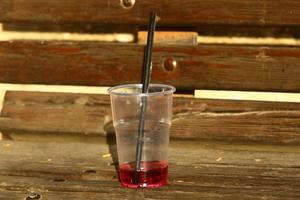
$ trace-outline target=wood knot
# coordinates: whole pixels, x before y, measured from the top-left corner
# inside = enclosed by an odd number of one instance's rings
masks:
[[[166,71],[172,71],[176,69],[178,65],[177,61],[173,58],[168,58],[164,60],[163,66]]]
[[[26,198],[25,200],[36,200],[41,199],[41,195],[40,195],[36,193],[30,193]]]
[[[133,7],[135,3],[135,0],[121,0],[120,2],[121,6],[125,9],[129,9]]]

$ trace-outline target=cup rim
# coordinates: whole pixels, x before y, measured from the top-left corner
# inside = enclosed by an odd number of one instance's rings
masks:
[[[142,88],[142,84],[125,84],[123,85],[119,85],[111,87],[107,90],[110,95],[128,96],[161,96],[169,94],[173,94],[176,90],[176,88],[170,85],[160,84],[149,84],[149,87],[154,87],[165,88],[168,90],[163,91],[147,93],[126,93],[113,91],[122,88],[127,88],[125,87],[132,88]]]

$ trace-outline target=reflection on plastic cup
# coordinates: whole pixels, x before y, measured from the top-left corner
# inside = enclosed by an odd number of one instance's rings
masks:
[[[169,130],[171,125],[172,113],[172,105],[173,95],[175,88],[171,86],[159,84],[150,84],[148,94],[141,93],[142,84],[129,84],[127,85],[122,85],[110,88],[109,91],[111,98],[111,102],[113,118],[113,122],[116,132],[118,156],[120,172],[120,181],[123,186],[133,188],[144,187],[149,188],[158,187],[167,184],[168,172],[168,158]],[[143,134],[144,132],[144,137],[142,138],[143,144],[140,168],[138,172],[138,183],[134,182],[136,174],[135,170],[136,164],[136,150],[141,109],[143,101],[143,99],[147,101],[146,109],[144,114],[145,120]]]

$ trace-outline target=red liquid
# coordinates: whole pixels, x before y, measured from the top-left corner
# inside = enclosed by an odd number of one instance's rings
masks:
[[[162,186],[167,184],[168,169],[168,165],[167,162],[161,161],[152,161],[150,162],[142,162],[141,165],[141,170],[138,174],[139,179],[139,183],[137,184],[134,183],[135,173],[135,162],[129,163],[127,163],[120,165],[120,179],[121,183],[124,187],[135,188],[141,187],[146,188],[154,188]]]

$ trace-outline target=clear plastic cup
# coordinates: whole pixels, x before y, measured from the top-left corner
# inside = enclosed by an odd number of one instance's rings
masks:
[[[116,133],[117,148],[120,173],[120,181],[123,186],[131,188],[137,188],[141,187],[148,188],[153,188],[162,186],[167,184],[168,172],[168,158],[169,130],[171,125],[172,113],[172,107],[173,95],[175,88],[169,85],[155,84],[150,84],[147,95],[141,92],[142,88],[142,84],[129,84],[127,85],[122,85],[110,88],[109,93],[111,97],[111,103],[113,118],[113,123]],[[140,167],[137,173],[136,170],[136,160],[138,133],[141,113],[142,111],[142,103],[145,107],[144,112],[144,135],[141,139],[143,145],[142,146]]]

